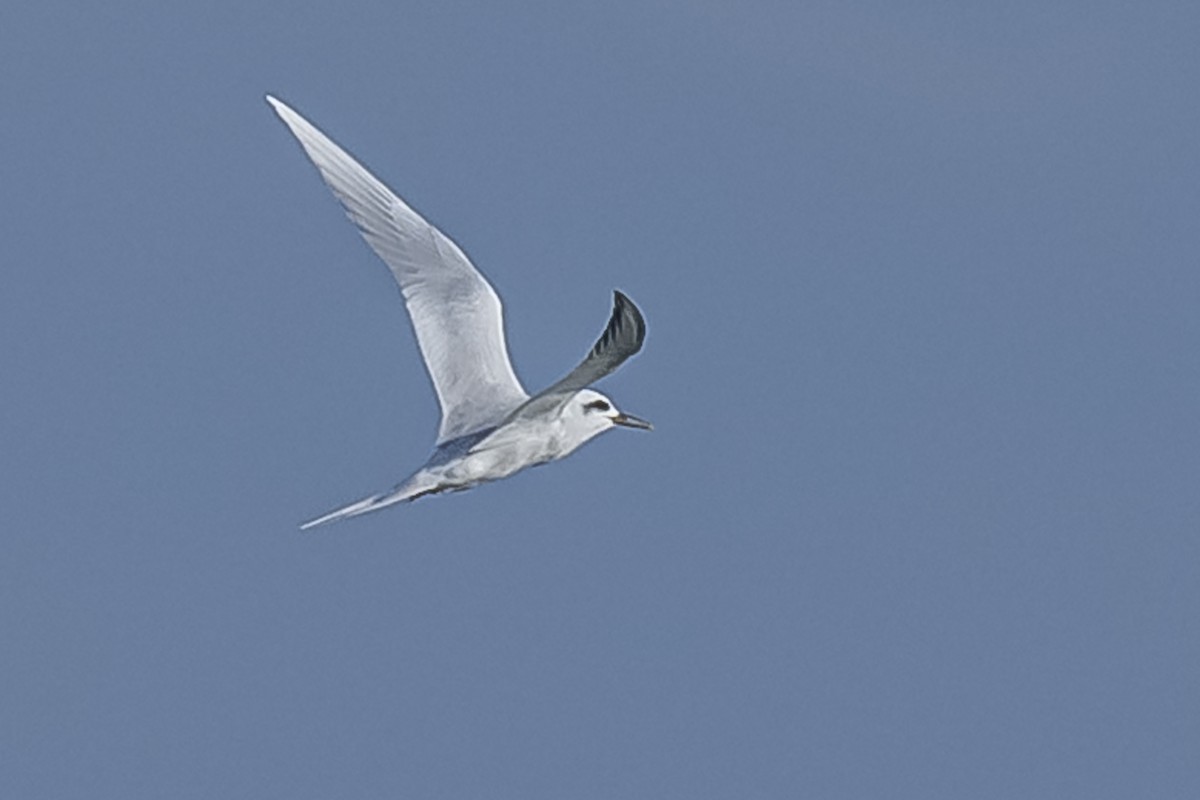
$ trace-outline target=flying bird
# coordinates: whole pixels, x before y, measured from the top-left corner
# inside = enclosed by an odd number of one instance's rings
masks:
[[[642,347],[646,329],[642,313],[626,295],[615,290],[613,311],[604,331],[581,363],[556,383],[531,397],[516,377],[507,353],[500,300],[492,286],[451,239],[434,227],[339,146],[288,105],[268,94],[266,99],[297,140],[371,248],[387,264],[401,290],[429,376],[439,400],[441,419],[434,451],[425,464],[391,490],[367,497],[304,523],[301,530],[352,517],[431,494],[468,489],[482,483],[505,478],[528,467],[563,458],[594,437],[618,426],[650,430],[649,422],[618,410],[609,398],[587,387],[615,370]]]

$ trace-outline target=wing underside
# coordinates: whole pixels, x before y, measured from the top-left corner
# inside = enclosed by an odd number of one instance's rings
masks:
[[[438,439],[441,443],[497,423],[529,398],[512,369],[506,348],[501,304],[494,290],[455,243],[416,212],[356,160],[290,107],[270,95],[266,98],[297,139],[368,244],[389,267],[402,292],[419,345],[443,412]]]

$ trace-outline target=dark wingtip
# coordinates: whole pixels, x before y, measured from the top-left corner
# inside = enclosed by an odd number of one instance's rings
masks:
[[[629,297],[619,290],[614,289],[614,316],[628,314],[635,323],[636,333],[635,339],[637,344],[635,352],[640,349],[646,333],[646,327],[644,318],[639,308]]]

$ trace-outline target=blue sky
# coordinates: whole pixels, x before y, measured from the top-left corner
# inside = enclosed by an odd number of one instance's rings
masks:
[[[1200,186],[1200,10],[1183,3],[1116,4],[660,3],[45,4],[10,8],[0,29],[4,237],[0,237],[0,495],[5,517],[0,576],[0,795],[25,798],[1195,797],[1200,788],[1198,399]],[[646,349],[599,388],[657,426],[652,434],[613,432],[550,468],[301,535],[298,522],[394,483],[423,461],[436,435],[437,409],[396,290],[262,98],[275,92],[338,140],[464,247],[502,295],[516,372],[534,390],[558,378],[584,354],[606,321],[613,287],[633,296],[648,318]]]

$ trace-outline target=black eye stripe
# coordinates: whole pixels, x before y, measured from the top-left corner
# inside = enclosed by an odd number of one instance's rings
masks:
[[[611,407],[608,403],[603,400],[596,400],[585,404],[584,408],[588,410],[608,411]]]

